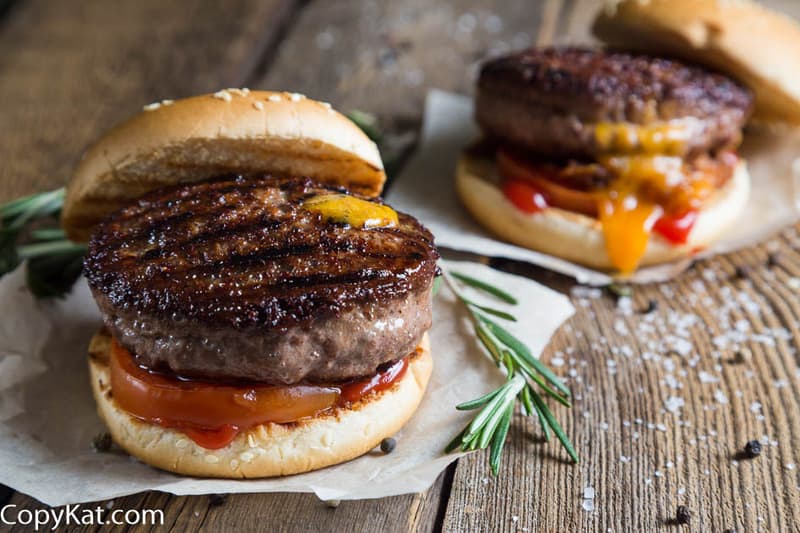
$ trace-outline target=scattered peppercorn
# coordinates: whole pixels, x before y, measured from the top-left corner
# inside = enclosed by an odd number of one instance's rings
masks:
[[[781,257],[780,253],[776,252],[772,252],[768,254],[767,261],[767,267],[772,268],[779,265],[779,264]]]
[[[108,432],[104,432],[98,434],[94,436],[91,443],[93,448],[96,452],[105,452],[109,451],[112,445],[112,440],[111,436]]]
[[[227,495],[223,494],[209,494],[209,506],[214,507],[223,505],[227,499]]]
[[[648,305],[642,312],[642,314],[649,314],[657,311],[658,309],[658,304],[657,300],[653,299],[648,300]]]
[[[388,454],[392,452],[396,447],[396,439],[389,437],[391,438],[386,438],[381,441],[380,448],[383,453]]]
[[[738,265],[735,270],[735,274],[736,278],[741,280],[749,278],[751,269],[746,265]]]
[[[679,524],[689,524],[691,520],[691,512],[686,505],[682,505],[677,506],[676,521]]]
[[[736,351],[732,360],[733,363],[738,364],[742,364],[749,360],[751,356],[750,350],[746,348],[741,349]]]
[[[762,447],[761,443],[757,440],[752,440],[747,442],[744,449],[746,456],[751,459],[756,457],[760,455],[762,451]]]

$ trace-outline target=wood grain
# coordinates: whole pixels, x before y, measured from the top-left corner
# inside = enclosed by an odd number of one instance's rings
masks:
[[[687,505],[693,514],[690,531],[797,531],[800,523],[800,466],[796,443],[800,437],[798,338],[800,331],[800,237],[795,227],[761,246],[700,263],[675,282],[636,288],[629,313],[608,294],[575,289],[572,280],[520,263],[493,259],[494,266],[531,277],[571,295],[578,312],[549,345],[544,359],[569,380],[575,394],[574,409],[555,408],[583,458],[580,465],[569,465],[556,442],[542,443],[536,421],[516,416],[499,478],[491,478],[484,454],[463,458],[426,493],[375,501],[347,502],[332,510],[309,494],[232,495],[216,507],[209,498],[146,493],[115,500],[114,508],[164,508],[169,529],[315,531],[647,531],[672,528],[677,505]],[[310,3],[297,12],[282,2],[181,3],[139,2],[120,7],[94,0],[73,4],[28,0],[14,4],[0,25],[0,141],[0,199],[59,184],[83,147],[111,124],[137,110],[143,102],[246,83],[257,88],[289,88],[332,103],[342,109],[357,108],[375,112],[395,128],[414,136],[420,121],[425,94],[431,86],[470,94],[478,63],[486,56],[533,43],[589,41],[588,26],[599,0],[547,0],[532,3],[467,0],[382,2],[349,0]],[[746,441],[766,436],[769,443],[760,457],[748,461],[738,456]],[[768,3],[800,17],[800,2],[775,0]],[[24,495],[14,494],[9,501],[31,509],[42,506]],[[585,488],[594,488],[593,510],[584,509]],[[737,265],[751,268],[746,280],[735,277]],[[643,314],[652,299],[658,309]]]
[[[64,184],[82,151],[104,131],[153,101],[190,95],[242,84],[295,2],[276,0],[239,0],[220,2],[193,0],[170,2],[151,0],[132,2],[108,2],[91,0],[71,2],[49,2],[41,0],[28,0],[12,5],[0,27],[0,100],[3,110],[0,114],[0,201]]]

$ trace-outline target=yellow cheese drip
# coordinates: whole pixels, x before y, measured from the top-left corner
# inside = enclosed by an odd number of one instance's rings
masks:
[[[686,150],[686,146],[691,133],[691,129],[688,124],[667,122],[652,124],[646,126],[623,122],[601,122],[596,125],[594,131],[595,141],[602,152],[619,154],[636,153],[675,155],[683,154]]]
[[[399,225],[398,214],[390,207],[344,194],[331,194],[311,197],[302,204],[305,209],[321,214],[327,221],[338,223],[347,224],[353,227],[365,228],[392,227]]]

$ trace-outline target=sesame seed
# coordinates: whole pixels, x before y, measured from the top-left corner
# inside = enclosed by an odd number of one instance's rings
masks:
[[[148,104],[144,106],[143,105],[143,110],[146,111],[153,111],[161,107],[161,103],[157,102],[153,102],[155,103]]]
[[[170,99],[165,99],[161,101],[161,105],[166,106],[168,106],[174,104],[174,100]]]
[[[278,102],[282,101],[282,99],[280,95],[276,94],[273,94],[268,97],[268,100],[274,102]]]
[[[219,462],[219,458],[215,455],[209,454],[205,456],[205,462],[209,463],[210,464],[215,464]]]
[[[211,95],[215,98],[229,102],[233,99],[230,93],[225,90],[221,90]]]
[[[253,107],[258,110],[263,110],[264,108],[264,103],[260,101],[257,101],[253,102]]]
[[[243,462],[247,463],[251,461],[254,457],[253,453],[247,452],[242,452],[239,456],[240,460]]]

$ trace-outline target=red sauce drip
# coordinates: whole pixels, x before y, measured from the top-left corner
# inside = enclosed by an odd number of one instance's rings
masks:
[[[690,210],[680,215],[664,215],[657,220],[653,228],[654,231],[662,236],[673,244],[685,244],[698,217],[698,211],[694,210]]]
[[[240,430],[237,426],[231,425],[224,425],[215,429],[200,429],[189,427],[182,427],[174,426],[197,444],[204,448],[214,450],[223,448],[232,442],[238,434]]]
[[[402,379],[408,367],[407,357],[394,363],[388,368],[369,379],[355,382],[342,386],[338,404],[342,406],[359,401],[363,397],[372,392],[380,392],[390,387],[396,381]]]

